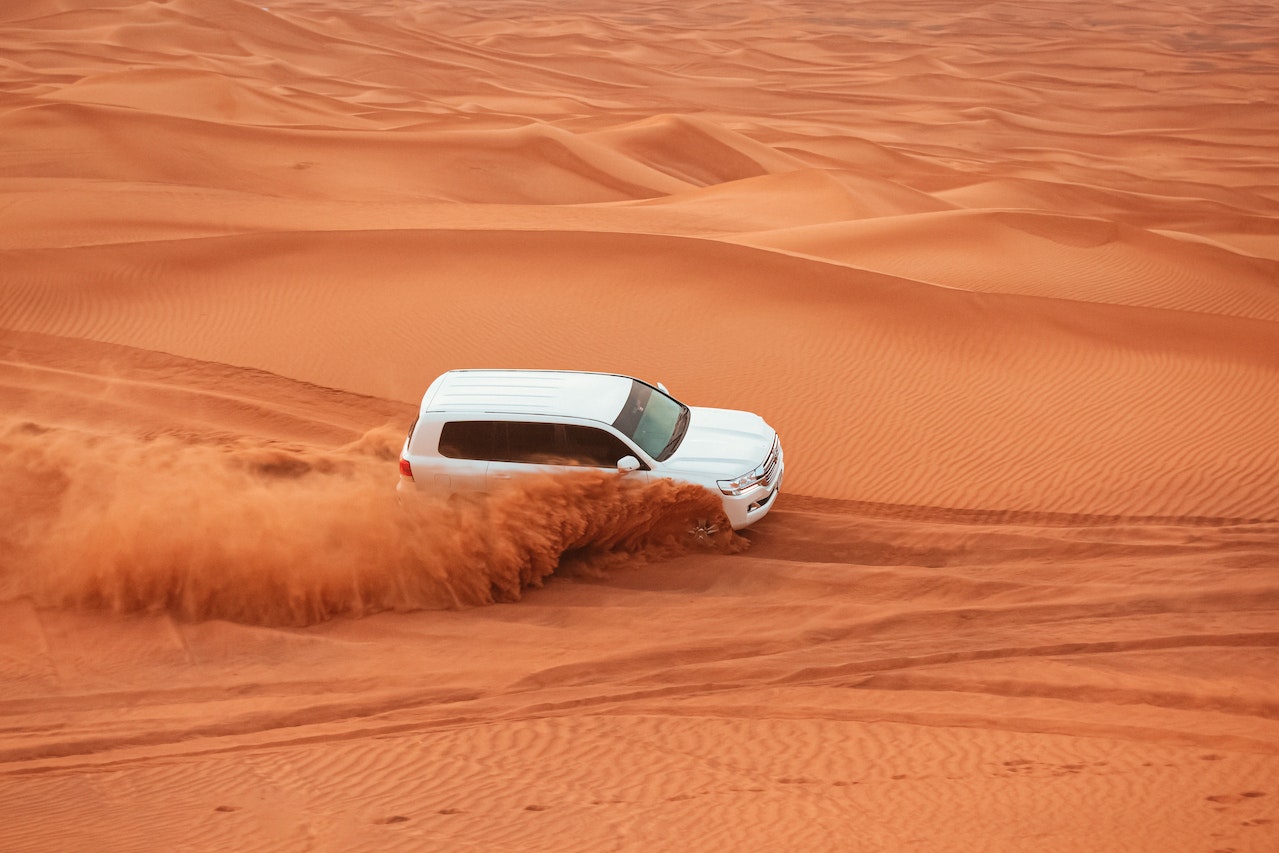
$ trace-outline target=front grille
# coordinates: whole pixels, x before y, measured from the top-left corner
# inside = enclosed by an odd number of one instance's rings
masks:
[[[768,486],[772,484],[776,472],[779,455],[779,441],[776,437],[772,448],[762,467],[762,473],[761,482],[764,486]]]

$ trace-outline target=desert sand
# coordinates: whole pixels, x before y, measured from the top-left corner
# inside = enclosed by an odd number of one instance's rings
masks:
[[[1270,5],[1225,0],[841,3],[832,0],[668,3],[406,0],[8,0],[0,14],[0,850],[1277,851],[1279,840],[1279,23]],[[760,524],[703,549],[667,532],[708,497],[686,488],[624,489],[609,475],[523,482],[483,503],[395,502],[396,455],[429,380],[455,366],[611,370],[662,382],[688,403],[758,411],[779,431],[788,456],[785,494]]]

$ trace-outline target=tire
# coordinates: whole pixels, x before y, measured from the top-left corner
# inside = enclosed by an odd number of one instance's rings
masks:
[[[711,518],[698,518],[693,521],[688,532],[696,544],[703,546],[711,546],[715,541],[716,537],[723,528],[720,522]]]

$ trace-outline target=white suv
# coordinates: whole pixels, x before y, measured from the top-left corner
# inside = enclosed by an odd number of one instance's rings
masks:
[[[448,493],[486,491],[523,472],[600,468],[616,470],[641,482],[660,477],[700,485],[720,496],[730,526],[739,530],[763,518],[771,508],[783,480],[783,455],[777,433],[757,415],[742,411],[686,406],[663,389],[623,375],[570,371],[502,370],[453,370],[438,377],[429,387],[401,452],[399,491],[434,489]]]

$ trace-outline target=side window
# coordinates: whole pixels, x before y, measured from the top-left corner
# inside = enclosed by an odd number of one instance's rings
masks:
[[[614,435],[603,430],[579,425],[564,425],[567,443],[566,454],[571,464],[587,466],[614,468],[619,459],[629,455],[634,456],[635,452]]]
[[[498,457],[501,461],[542,464],[558,462],[562,454],[557,446],[555,424],[528,422],[509,422],[504,424],[507,438],[506,452]]]
[[[439,453],[448,458],[536,464],[569,464],[594,467],[613,468],[621,457],[635,454],[634,450],[612,434],[593,427],[532,422],[452,421],[442,425],[439,442]]]
[[[454,421],[443,424],[440,435],[439,452],[442,456],[461,459],[484,460],[492,460],[497,449],[497,423],[489,421]]]

